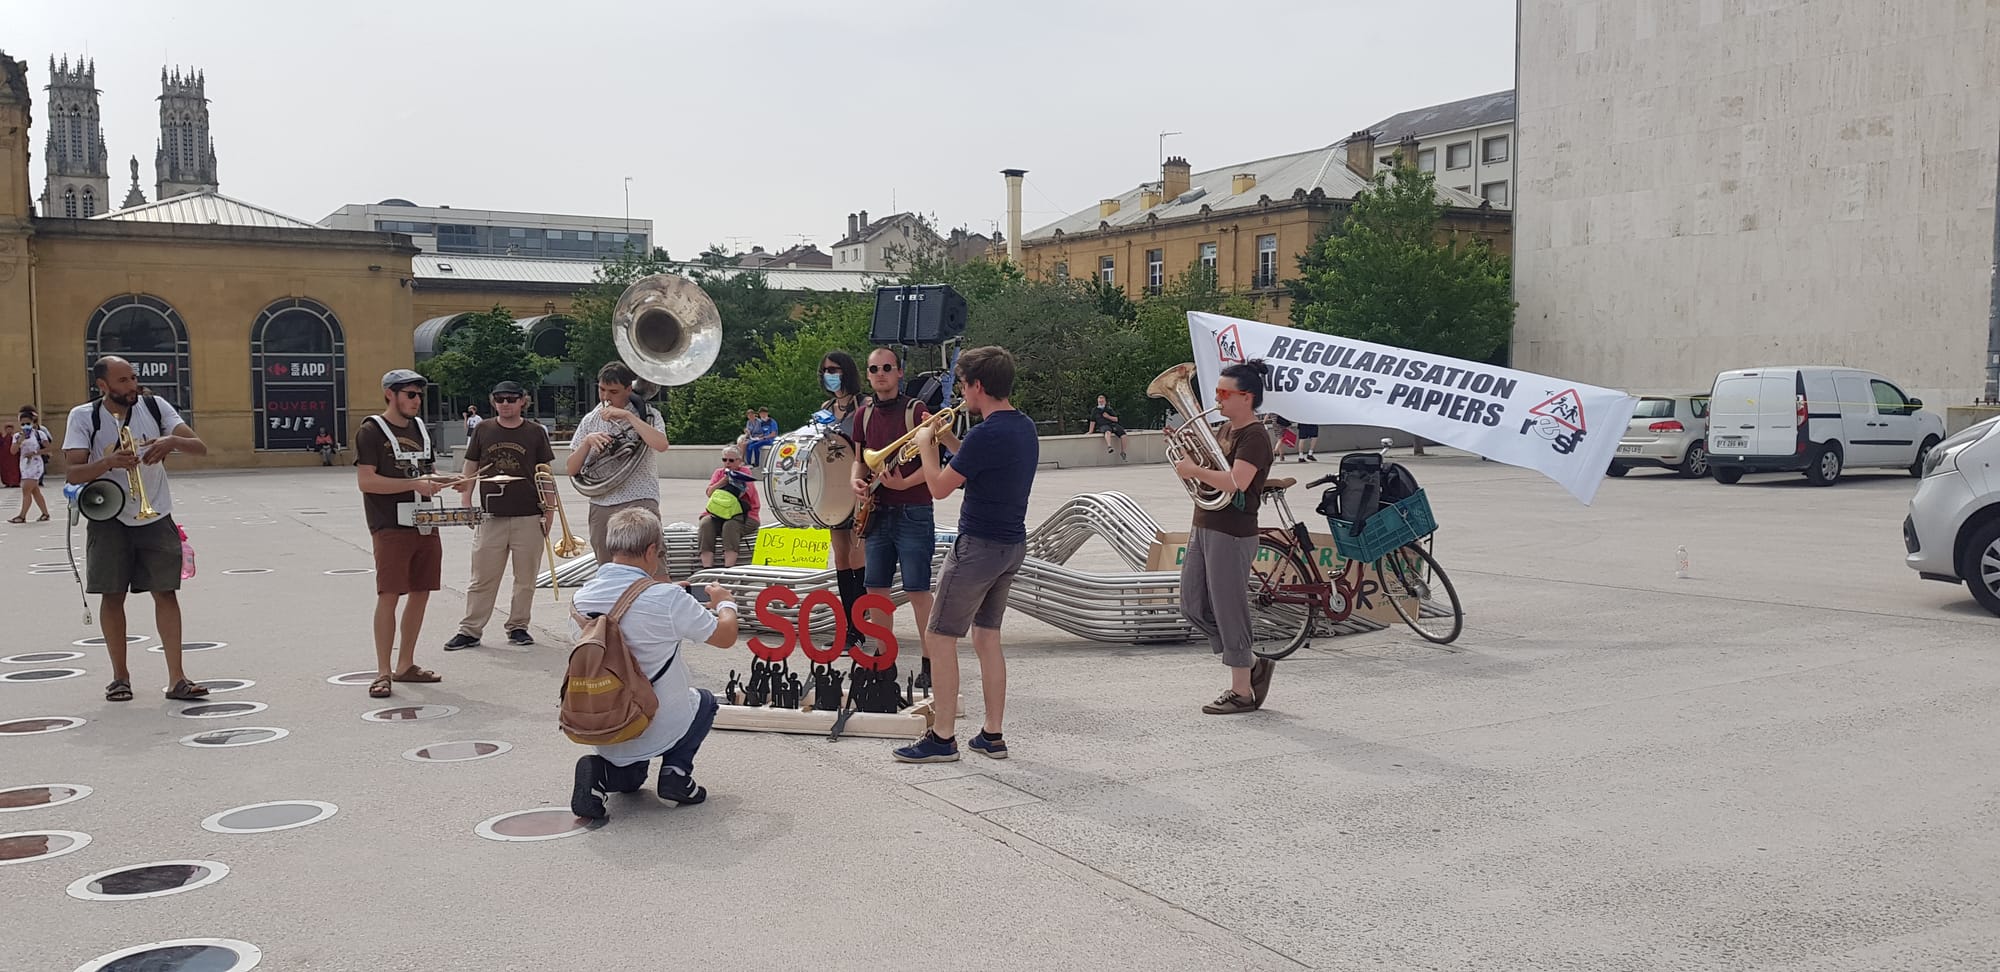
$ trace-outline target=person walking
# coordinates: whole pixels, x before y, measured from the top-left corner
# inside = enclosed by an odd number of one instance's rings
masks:
[[[22,493],[19,513],[7,522],[18,524],[25,522],[31,507],[37,507],[42,511],[36,522],[48,521],[50,516],[46,500],[41,489],[41,483],[46,473],[46,454],[52,443],[52,438],[47,428],[40,424],[38,411],[31,406],[23,405],[18,414],[19,428],[11,438],[12,446],[19,458],[17,466]]]
[[[1273,460],[1272,438],[1257,420],[1256,409],[1263,401],[1266,373],[1263,362],[1230,364],[1220,371],[1214,399],[1225,423],[1218,435],[1230,466],[1212,470],[1186,457],[1175,463],[1176,476],[1198,481],[1234,497],[1231,505],[1219,510],[1196,509],[1181,571],[1181,599],[1184,616],[1207,640],[1230,673],[1230,686],[1202,710],[1209,714],[1242,714],[1260,709],[1268,693],[1274,663],[1252,654],[1249,576],[1258,548],[1258,516],[1262,492]]]
[[[464,455],[464,476],[490,475],[518,477],[517,481],[488,484],[469,480],[458,487],[466,506],[482,503],[485,516],[474,530],[466,613],[455,635],[442,646],[447,652],[478,646],[496,603],[503,573],[511,562],[513,577],[508,613],[503,624],[509,644],[522,647],[536,644],[528,629],[539,564],[554,511],[543,510],[534,479],[537,464],[554,462],[552,444],[543,426],[523,419],[527,393],[519,383],[506,380],[495,385],[489,397],[496,416],[475,426]]]

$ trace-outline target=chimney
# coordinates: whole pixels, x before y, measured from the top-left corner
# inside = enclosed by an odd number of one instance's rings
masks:
[[[1419,148],[1418,139],[1413,135],[1406,135],[1396,143],[1396,152],[1401,155],[1400,166],[1416,167]]]
[[[1162,196],[1161,189],[1157,186],[1146,186],[1141,189],[1141,210],[1148,210],[1156,206],[1161,202]]]
[[[1165,200],[1173,200],[1190,190],[1191,185],[1191,166],[1184,157],[1175,156],[1167,158],[1162,167],[1162,195]]]
[[[1364,129],[1353,133],[1348,138],[1346,143],[1347,157],[1346,161],[1349,169],[1364,179],[1372,178],[1374,170],[1375,144],[1375,136],[1372,131]]]
[[[1117,198],[1107,198],[1101,200],[1099,206],[1099,215],[1101,220],[1106,219],[1110,216],[1118,212],[1121,207],[1121,201]]]
[[[855,213],[850,213],[847,218],[847,230],[846,237],[851,240],[859,235],[857,216]]]
[[[1256,186],[1257,178],[1254,173],[1239,173],[1232,176],[1231,194],[1241,194],[1249,191]]]
[[[1007,184],[1008,202],[1007,256],[1010,263],[1019,266],[1021,258],[1020,248],[1022,211],[1022,185],[1026,170],[1018,169],[1001,170]]]
[[[858,215],[858,223],[856,235],[859,235],[867,230],[870,222],[868,214],[866,210],[861,210]]]

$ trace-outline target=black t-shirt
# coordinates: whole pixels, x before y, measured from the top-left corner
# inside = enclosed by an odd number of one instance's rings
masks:
[[[408,426],[389,423],[396,435],[396,444],[409,458],[399,459],[377,421],[372,417],[362,422],[355,441],[355,466],[372,466],[380,476],[397,479],[415,478],[434,471],[434,451],[426,452],[426,435],[415,421]],[[416,502],[417,496],[413,490],[394,494],[363,494],[364,513],[370,533],[386,529],[415,529],[398,523],[397,509],[399,504]]]
[[[553,463],[554,457],[548,434],[539,424],[524,421],[514,429],[505,428],[497,418],[480,423],[474,430],[465,452],[465,459],[484,474],[519,476],[521,481],[504,483],[479,483],[473,488],[489,514],[496,516],[539,516],[542,512],[539,495],[533,479],[537,463]]]
[[[1091,409],[1091,420],[1094,424],[1094,431],[1102,432],[1109,428],[1119,427],[1119,420],[1108,417],[1115,414],[1115,410],[1107,406],[1096,406]]]

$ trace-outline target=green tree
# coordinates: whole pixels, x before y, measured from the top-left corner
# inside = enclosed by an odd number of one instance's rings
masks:
[[[484,402],[493,386],[503,381],[514,381],[530,389],[536,388],[543,377],[559,365],[557,359],[531,354],[525,346],[525,334],[516,326],[512,312],[497,306],[490,311],[469,315],[448,335],[442,352],[418,366],[418,371],[438,384],[448,399],[461,402]]]
[[[1153,378],[1170,367],[1193,360],[1187,314],[1195,311],[1256,320],[1256,304],[1251,298],[1221,289],[1215,271],[1196,263],[1170,280],[1160,294],[1148,297],[1136,306],[1134,319],[1137,347],[1103,390],[1127,427],[1143,427],[1157,424],[1169,406],[1165,400],[1149,398],[1144,391]]]
[[[1400,160],[1396,170],[1375,174],[1372,188],[1359,192],[1349,213],[1297,260],[1302,277],[1287,284],[1294,298],[1292,320],[1300,328],[1475,361],[1495,361],[1503,355],[1514,322],[1508,263],[1483,241],[1440,234],[1439,225],[1445,207],[1437,201],[1434,177]]]

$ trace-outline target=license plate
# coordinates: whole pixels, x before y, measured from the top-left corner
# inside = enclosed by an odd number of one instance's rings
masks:
[[[1618,454],[1637,454],[1642,451],[1642,447],[1637,445],[1622,445],[1617,448]]]
[[[1716,448],[1729,449],[1741,449],[1745,445],[1746,439],[1743,437],[1718,437],[1715,441]]]

